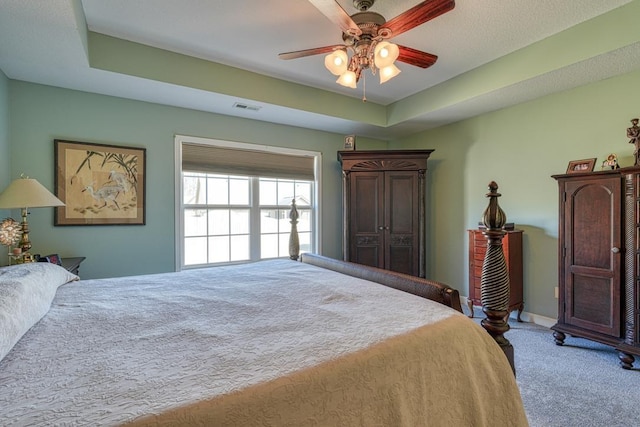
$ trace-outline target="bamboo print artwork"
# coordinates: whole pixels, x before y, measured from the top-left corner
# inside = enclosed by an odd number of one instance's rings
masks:
[[[58,189],[64,196],[65,207],[64,216],[70,223],[76,220],[81,220],[83,224],[99,224],[132,223],[141,217],[142,206],[140,196],[142,189],[141,180],[144,164],[144,150],[85,143],[73,143],[58,141]]]
[[[135,211],[137,204],[136,186],[137,162],[137,156],[95,151],[86,151],[86,155],[77,168],[70,180],[71,187],[76,183],[75,192],[79,190],[83,193],[90,195],[90,199],[85,196],[81,205],[73,208],[83,216],[89,212],[97,214],[107,211],[121,211],[118,216],[126,216],[127,211]],[[91,181],[86,186],[87,180],[78,178],[85,169],[89,172]],[[71,156],[70,165],[74,164],[75,156]],[[107,170],[109,171],[105,181],[104,175]],[[93,168],[91,158],[95,158]]]

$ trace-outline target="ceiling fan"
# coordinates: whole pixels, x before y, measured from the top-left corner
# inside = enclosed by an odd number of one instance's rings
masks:
[[[455,8],[455,0],[425,0],[388,21],[382,15],[368,10],[376,0],[353,0],[353,6],[360,11],[350,16],[336,0],[308,0],[321,12],[340,27],[344,44],[327,46],[278,54],[280,58],[286,60],[327,53],[324,64],[332,73],[339,76],[337,83],[355,89],[363,70],[370,68],[374,76],[378,70],[382,84],[401,72],[394,64],[395,60],[423,68],[428,68],[436,62],[438,56],[408,47],[396,45],[386,41],[441,15]],[[352,54],[351,58],[347,57],[349,50]]]

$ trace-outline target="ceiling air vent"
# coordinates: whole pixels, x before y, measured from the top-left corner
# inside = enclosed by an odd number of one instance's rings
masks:
[[[260,106],[250,105],[242,103],[237,102],[233,104],[233,107],[236,108],[244,110],[253,111],[258,111],[262,108]]]

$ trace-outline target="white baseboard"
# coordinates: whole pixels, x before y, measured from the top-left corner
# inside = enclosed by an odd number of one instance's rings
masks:
[[[545,327],[549,328],[554,325],[558,321],[556,319],[536,314],[523,311],[520,316],[523,321],[536,324]],[[468,299],[465,295],[460,297],[462,307],[465,314],[469,315],[468,310]],[[515,319],[517,318],[517,311],[510,313],[510,318]]]

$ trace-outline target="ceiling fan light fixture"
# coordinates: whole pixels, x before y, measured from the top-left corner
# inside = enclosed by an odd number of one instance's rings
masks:
[[[379,70],[380,78],[380,83],[382,84],[386,82],[399,74],[401,71],[398,67],[393,64],[384,67]]]
[[[346,71],[335,81],[339,84],[346,87],[353,88],[357,88],[356,83],[356,75],[354,71]]]
[[[374,75],[380,72],[380,83],[384,83],[399,74],[400,70],[393,64],[396,60],[422,68],[427,68],[433,65],[439,57],[429,53],[391,43],[388,40],[427,22],[455,8],[455,0],[421,0],[418,4],[389,20],[379,13],[370,10],[376,0],[352,0],[354,6],[359,12],[351,15],[344,10],[339,0],[309,0],[318,10],[341,29],[343,44],[339,45],[325,46],[279,54],[279,58],[287,60],[325,53],[325,67],[333,74],[339,76],[336,82],[345,87],[356,88],[358,81],[367,68]],[[351,52],[351,59],[347,53]]]
[[[343,50],[337,50],[325,56],[325,66],[331,73],[335,75],[340,76],[346,72],[348,67],[348,58],[347,53]]]
[[[392,65],[399,55],[399,49],[397,45],[386,41],[382,41],[376,45],[374,52],[374,62],[377,68],[381,69],[388,66]]]

